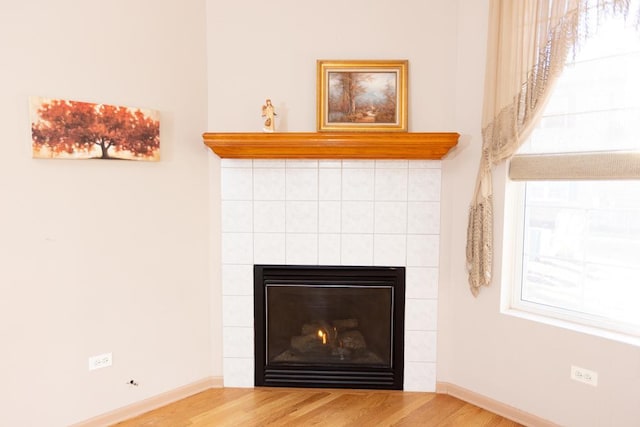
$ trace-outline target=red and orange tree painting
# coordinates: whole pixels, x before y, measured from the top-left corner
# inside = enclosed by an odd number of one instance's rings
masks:
[[[31,125],[33,158],[53,158],[84,159],[91,158],[140,160],[155,161],[159,160],[159,123],[157,111],[137,109],[125,107],[55,99],[31,98]]]

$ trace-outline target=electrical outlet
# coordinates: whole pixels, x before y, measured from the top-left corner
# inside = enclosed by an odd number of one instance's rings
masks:
[[[89,358],[89,370],[93,370],[107,367],[112,365],[112,353],[107,353],[95,356]]]
[[[593,371],[583,368],[575,366],[571,366],[571,379],[580,382],[591,385],[595,387],[598,383],[598,376],[597,372]]]

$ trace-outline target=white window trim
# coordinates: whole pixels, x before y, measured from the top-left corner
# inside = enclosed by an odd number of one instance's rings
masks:
[[[507,315],[577,332],[591,335],[640,347],[640,330],[626,329],[617,322],[612,322],[592,316],[555,307],[546,306],[521,300],[522,260],[524,233],[524,209],[525,181],[510,181],[505,175],[504,221],[502,249],[501,294],[501,313]]]

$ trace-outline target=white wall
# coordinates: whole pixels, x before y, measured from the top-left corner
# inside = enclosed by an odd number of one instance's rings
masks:
[[[205,0],[184,2],[165,0],[25,0],[0,2],[0,268],[0,426],[65,426],[222,372],[219,357],[212,353],[209,270],[209,187],[207,153],[200,136],[207,124]],[[32,95],[151,108],[161,111],[161,162],[32,160],[27,98]],[[88,356],[113,351],[113,367],[88,372]],[[124,384],[132,378],[139,382],[138,388]]]
[[[439,0],[372,1],[364,0],[331,0],[315,3],[295,0],[257,1],[220,1],[208,0],[209,130],[239,132],[261,131],[260,108],[266,98],[271,98],[278,112],[277,131],[315,131],[316,59],[409,59],[409,126],[412,131],[455,131],[454,115],[455,105],[453,97],[456,54],[456,2]]]
[[[478,298],[474,298],[468,289],[465,267],[465,245],[468,207],[474,185],[480,151],[480,125],[488,1],[460,0],[458,19],[458,60],[456,86],[456,130],[462,134],[460,145],[455,153],[443,163],[442,234],[443,249],[440,282],[438,380],[455,384],[564,426],[625,426],[638,425],[640,418],[640,348],[500,314],[500,269],[503,210],[504,167],[495,174],[495,269],[496,275],[493,285],[482,290]],[[599,372],[599,383],[597,388],[570,380],[569,375],[572,363]]]

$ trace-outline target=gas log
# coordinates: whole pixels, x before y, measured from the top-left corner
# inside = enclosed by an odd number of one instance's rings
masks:
[[[303,324],[300,335],[291,337],[291,350],[300,354],[323,351],[330,353],[335,356],[348,357],[352,352],[356,352],[367,349],[366,342],[364,337],[360,331],[356,329],[358,326],[358,319],[339,319],[329,322],[322,320],[314,321]]]

